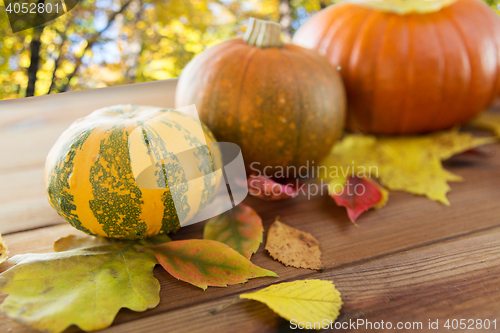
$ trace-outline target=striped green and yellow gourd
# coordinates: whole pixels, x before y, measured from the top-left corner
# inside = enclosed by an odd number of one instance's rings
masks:
[[[203,208],[214,196],[221,178],[212,173],[215,169],[212,154],[197,154],[195,163],[199,171],[206,175],[176,190],[176,202],[182,202],[182,207],[174,205],[172,194],[168,186],[161,188],[143,188],[137,184],[134,172],[148,165],[153,165],[164,172],[154,172],[160,178],[173,171],[182,181],[190,171],[163,163],[161,157],[199,147],[205,140],[208,145],[216,141],[209,129],[202,124],[204,139],[199,129],[200,123],[193,118],[179,111],[159,108],[128,105],[119,105],[97,110],[89,115],[74,122],[59,138],[49,153],[45,167],[45,182],[49,202],[58,213],[74,227],[88,234],[114,238],[135,239],[148,237],[177,230],[181,225],[180,221],[187,221]],[[174,146],[177,151],[166,151]],[[160,156],[153,156],[155,152],[160,152]],[[160,179],[164,183],[168,183],[167,179]]]

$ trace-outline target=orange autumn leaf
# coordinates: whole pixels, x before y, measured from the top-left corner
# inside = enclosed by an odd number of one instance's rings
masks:
[[[192,239],[188,240],[174,241],[150,248],[155,254],[159,262],[165,270],[177,279],[190,283],[205,290],[209,286],[227,287],[225,286],[245,282],[252,278],[271,276],[278,277],[276,273],[262,268],[255,265],[236,251],[221,242],[210,240],[204,240]]]
[[[284,265],[299,268],[307,268],[317,270],[321,270],[325,268],[321,260],[321,252],[319,248],[319,242],[309,233],[298,230],[276,220],[270,227],[267,238],[266,249],[273,258],[283,263]]]
[[[240,203],[238,206],[218,216],[211,219],[205,224],[204,231],[204,238],[221,242],[227,245],[241,254],[248,259],[256,252],[263,238],[263,231],[262,220],[258,214],[249,206]]]

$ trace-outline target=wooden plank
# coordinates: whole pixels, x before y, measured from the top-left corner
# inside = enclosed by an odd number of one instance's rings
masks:
[[[343,250],[351,247],[352,243],[362,243],[366,245],[356,250],[363,258],[371,254],[364,249],[371,251],[372,247],[384,248],[384,252],[433,240],[445,238],[498,224],[499,208],[495,199],[498,193],[497,184],[500,178],[497,172],[487,172],[498,176],[494,178],[482,176],[480,172],[474,172],[475,169],[481,170],[481,166],[475,165],[466,177],[467,181],[462,183],[453,183],[450,195],[452,206],[448,207],[421,197],[416,197],[409,194],[397,192],[392,193],[387,207],[378,211],[369,212],[361,217],[358,229],[349,222],[344,209],[336,206],[328,196],[315,197],[308,201],[306,196],[293,200],[274,202],[267,202],[249,197],[246,202],[256,209],[263,218],[267,227],[279,214],[282,220],[296,227],[313,233],[324,244],[334,243],[337,254],[336,263],[348,261],[352,253]],[[38,177],[27,177],[22,191],[16,196],[8,191],[9,186],[2,188],[1,202],[6,202],[12,197],[14,202],[22,199],[24,194],[29,197],[34,190],[29,188],[31,181]],[[181,229],[173,238],[201,238],[202,223]],[[7,222],[12,225],[18,225],[22,222],[14,219]],[[486,169],[500,170],[495,162]],[[483,178],[477,189],[469,189]],[[43,189],[39,195],[46,197]],[[47,202],[47,210],[52,211]],[[475,182],[473,175],[477,175]],[[315,234],[315,230],[322,231]]]
[[[389,203],[384,209],[362,215],[358,228],[349,222],[344,209],[336,206],[327,195],[277,202],[267,202],[252,198],[245,200],[262,216],[266,231],[277,216],[290,225],[313,234],[320,241],[326,270],[322,275],[311,271],[287,268],[271,259],[264,251],[262,245],[252,261],[258,265],[275,271],[280,275],[279,279],[266,278],[253,280],[243,286],[239,285],[226,288],[210,288],[205,292],[176,280],[159,268],[154,271],[162,286],[161,295],[162,301],[156,309],[141,314],[123,310],[118,317],[115,330],[152,331],[167,327],[176,330],[210,329],[228,331],[235,327],[245,331],[274,331],[279,327],[285,329],[288,324],[269,311],[266,307],[255,302],[243,302],[209,319],[205,314],[243,291],[259,288],[275,282],[311,277],[336,279],[341,290],[347,297],[342,320],[361,318],[419,318],[434,311],[441,315],[471,314],[498,313],[498,294],[494,291],[499,288],[497,260],[488,253],[497,251],[495,241],[487,237],[490,231],[498,240],[500,208],[498,204],[500,177],[500,145],[493,145],[487,148],[489,157],[465,156],[455,157],[446,163],[447,169],[464,177],[464,182],[451,184],[452,190],[448,196],[453,206],[447,207],[424,198],[400,192],[391,192]],[[78,232],[65,223],[46,227],[63,222],[47,203],[43,183],[43,167],[45,156],[58,135],[76,118],[87,114],[89,105],[103,103],[104,93],[100,91],[100,97],[94,101],[80,96],[78,107],[68,111],[64,109],[71,102],[63,103],[33,103],[36,99],[26,99],[31,106],[15,107],[15,101],[0,102],[0,156],[4,157],[0,161],[0,229],[12,253],[43,252],[51,251],[53,241],[59,237]],[[203,225],[199,223],[182,229],[174,235],[174,239],[201,238]],[[0,317],[0,328],[23,332],[25,328],[4,317]],[[147,104],[155,104],[146,95],[135,92]],[[490,313],[484,306],[487,301],[493,304]],[[155,96],[159,96],[160,86],[154,85]],[[120,94],[113,93],[111,97],[119,100]],[[442,255],[442,261],[437,261],[433,256]],[[0,271],[9,266],[2,264]],[[436,244],[444,240],[450,240],[443,244]],[[402,309],[412,313],[409,317]],[[460,276],[468,280],[459,280]]]
[[[174,107],[175,93],[177,78],[152,82],[140,83],[118,86],[40,96],[0,101],[0,129],[24,129],[45,124],[55,120],[72,121],[87,114],[96,109],[110,105],[121,104],[151,105],[170,108]]]
[[[47,202],[43,182],[43,170],[45,158],[49,150],[62,131],[75,119],[85,115],[95,108],[119,102],[123,96],[127,96],[124,102],[144,103],[156,105],[172,106],[176,80],[168,80],[152,83],[99,89],[17,100],[0,101],[0,156],[8,157],[0,160],[0,233],[9,233],[61,223],[62,219],[56,215]],[[450,220],[465,214],[472,216],[478,211],[489,208],[484,206],[490,196],[498,195],[498,190],[493,182],[500,178],[500,149],[498,146],[492,150],[493,157],[489,159],[469,159],[469,165],[450,164],[450,170],[464,176],[467,185],[454,184],[453,188],[461,191],[458,201],[467,201],[472,196],[483,204],[474,207],[475,211],[461,211],[453,210],[451,215],[443,217]],[[378,223],[379,219],[406,218],[397,212],[405,209],[407,196],[402,196],[398,193],[391,193],[390,204],[394,214],[385,215],[377,214],[373,223]],[[291,202],[280,204],[269,204],[255,203],[255,207],[263,210],[272,209],[277,215],[286,216],[290,205],[297,205]],[[441,205],[421,200],[412,202],[417,213],[433,212],[442,209]],[[326,217],[320,212],[312,211],[306,220],[320,220]],[[362,218],[369,222],[374,214],[369,213]],[[478,223],[489,225],[490,219],[482,220]],[[330,199],[324,199],[325,207],[331,205]],[[456,203],[453,191],[449,199]],[[69,111],[67,105],[76,105]],[[328,208],[330,217],[334,210]],[[342,217],[346,215],[337,210]],[[323,211],[322,207],[313,206]],[[416,216],[419,220],[424,216]],[[388,208],[383,211],[388,213]]]
[[[175,107],[174,101],[177,79],[146,83],[142,83],[122,86],[88,90],[13,100],[0,101],[0,154],[2,158],[0,162],[0,171],[22,168],[29,166],[43,166],[48,152],[58,137],[73,121],[84,116],[101,107],[118,104],[132,104],[157,106],[171,108]]]
[[[132,103],[168,107],[174,107],[175,88],[177,79],[148,83],[73,92],[54,95],[14,100],[0,101],[0,188],[0,232],[7,233],[37,228],[63,222],[61,218],[55,213],[47,202],[44,188],[43,171],[45,159],[50,149],[59,136],[73,121],[88,114],[98,108],[110,105]]]
[[[11,172],[0,172],[0,232],[4,234],[41,227],[64,222],[62,218],[58,216],[54,209],[49,205],[45,190],[43,172],[43,166],[38,167],[18,170]]]
[[[483,283],[488,291],[492,290],[492,282],[485,282],[486,276],[495,277],[486,272],[498,263],[498,252],[500,227],[489,229],[467,238],[468,233],[458,240],[449,241],[444,244],[431,245],[415,250],[412,243],[400,244],[398,237],[402,237],[398,231],[384,236],[393,241],[388,244],[399,244],[392,247],[378,246],[383,243],[358,241],[342,232],[332,233],[332,228],[325,228],[322,233],[314,232],[315,229],[305,228],[305,224],[288,222],[294,226],[313,232],[320,242],[323,253],[323,258],[327,268],[323,274],[308,270],[288,268],[271,259],[263,249],[263,244],[252,260],[255,264],[273,270],[280,275],[280,279],[266,278],[252,280],[244,285],[237,285],[226,288],[210,288],[204,292],[195,287],[175,279],[158,266],[155,270],[155,276],[159,279],[162,288],[160,293],[162,301],[158,307],[143,314],[125,310],[118,315],[117,324],[128,323],[144,316],[154,318],[152,329],[158,329],[157,324],[166,325],[165,318],[175,318],[179,316],[185,323],[180,320],[174,321],[174,327],[185,325],[194,330],[205,321],[196,321],[196,312],[205,313],[228,301],[232,297],[245,291],[260,288],[276,282],[307,278],[334,279],[343,295],[347,296],[343,314],[344,319],[362,317],[368,314],[373,317],[379,312],[390,317],[392,311],[402,316],[402,312],[398,312],[398,306],[409,306],[419,299],[426,288],[425,283],[436,283],[437,287],[424,294],[431,300],[422,299],[430,306],[437,301],[431,294],[437,294],[448,302],[454,297],[454,293],[447,293],[459,275],[467,273],[468,285],[473,282],[476,297],[483,297],[483,291],[478,289],[478,283]],[[78,233],[70,225],[64,224],[5,236],[11,254],[33,252],[51,252],[53,241],[62,236]],[[271,332],[281,321],[260,305],[244,305],[228,312],[230,322],[248,322],[257,320],[259,327],[269,325]],[[202,238],[201,223],[181,229],[174,238]],[[0,327],[14,327],[13,321],[6,317],[0,317]],[[265,219],[264,222],[266,231],[273,220]],[[362,228],[350,226],[355,233],[361,233]],[[346,237],[352,241],[348,243],[338,244]],[[465,294],[461,293],[457,296],[462,303]],[[370,237],[380,240],[380,235],[376,233]],[[476,276],[468,271],[478,271]],[[434,274],[435,278],[428,278],[429,274]],[[210,323],[212,319],[203,317]],[[415,287],[414,294],[409,292]],[[9,265],[3,264],[4,270]],[[215,325],[213,329],[222,327]],[[216,323],[222,320],[214,319]],[[329,265],[333,261],[336,265]],[[432,231],[427,229],[428,234]]]
[[[323,273],[309,274],[305,277],[333,281],[341,292],[344,304],[339,321],[346,322],[359,319],[390,322],[396,325],[399,321],[422,322],[424,331],[428,331],[428,321],[439,319],[442,332],[445,319],[497,319],[497,329],[500,309],[500,227],[491,230],[408,251],[400,252],[363,263],[342,265],[328,269]],[[190,306],[128,322],[129,313],[121,312],[116,324],[105,332],[155,332],[166,326],[172,331],[197,331],[207,327],[214,332],[229,332],[237,326],[239,332],[274,332],[279,328],[281,332],[290,325],[260,303],[243,301],[215,315],[209,315],[208,312],[232,300],[240,291],[235,291],[233,295]],[[371,331],[359,327],[358,331]]]
[[[394,323],[401,321],[421,322],[425,325],[431,320],[440,319],[442,325],[447,318],[481,318],[498,319],[500,295],[500,259],[497,254],[500,249],[500,228],[493,231],[485,232],[469,237],[465,237],[411,251],[390,255],[370,262],[333,268],[324,273],[314,274],[307,277],[334,281],[343,297],[344,306],[339,322],[361,319],[380,322],[382,320]],[[229,301],[231,296],[196,306],[117,325],[108,332],[130,332],[141,327],[143,332],[152,332],[166,325],[174,331],[186,330],[191,331],[207,326],[214,331],[225,332],[230,331],[230,325],[238,325],[238,331],[245,332],[261,331],[274,332],[278,328],[287,328],[289,324],[261,305],[256,303],[242,302],[220,313],[221,317],[208,315],[209,311]],[[359,331],[365,331],[362,327]]]
[[[268,225],[278,216],[285,222],[312,233],[323,243],[334,243],[336,254],[327,265],[349,261],[352,256],[367,258],[373,255],[390,252],[402,248],[449,237],[492,226],[497,225],[500,208],[495,199],[499,195],[500,171],[500,145],[493,145],[488,148],[494,156],[490,158],[480,158],[473,156],[454,157],[448,164],[448,170],[464,176],[465,182],[451,184],[452,190],[449,195],[452,206],[448,207],[421,197],[399,192],[391,192],[388,206],[382,209],[363,214],[359,221],[359,228],[354,227],[348,220],[344,208],[337,207],[327,195],[313,197],[310,201],[305,195],[295,200],[267,202],[248,197],[246,203],[254,207]],[[0,231],[4,234],[62,222],[61,218],[56,215],[46,200],[43,184],[41,169],[0,175]],[[179,237],[201,237],[200,225],[183,229],[179,233]],[[352,248],[353,243],[361,243],[365,246]]]
[[[438,319],[442,326],[446,319],[499,319],[500,301],[500,227],[489,230],[380,257],[374,260],[330,267],[323,273],[282,267],[280,271],[290,271],[289,277],[277,280],[282,281],[307,278],[333,280],[342,295],[344,304],[339,321],[344,322],[360,319],[373,322],[391,322],[394,326],[399,322],[421,322],[425,325]],[[243,286],[231,286],[227,288],[210,288],[205,292],[173,279],[167,279],[157,271],[156,276],[162,281],[161,302],[157,308],[141,314],[126,310],[120,312],[114,325],[104,332],[156,332],[166,330],[176,332],[206,331],[213,332],[233,332],[237,326],[238,332],[265,332],[286,331],[290,324],[258,302],[242,301],[223,310],[215,315],[209,315],[209,311],[229,302],[242,292],[256,290],[276,280],[264,279],[255,280]],[[1,330],[15,327],[16,332],[30,332],[6,317],[0,317]],[[187,293],[195,293],[191,298]],[[370,331],[362,328],[357,331]]]

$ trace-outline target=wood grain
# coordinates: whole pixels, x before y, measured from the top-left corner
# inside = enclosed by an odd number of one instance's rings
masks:
[[[498,255],[500,248],[500,145],[491,145],[481,149],[487,153],[483,156],[465,155],[454,157],[445,163],[446,169],[463,177],[463,182],[451,184],[450,207],[402,192],[391,192],[388,204],[384,209],[363,214],[358,221],[358,227],[349,222],[344,209],[336,206],[326,194],[311,197],[301,196],[294,200],[268,202],[249,197],[244,202],[256,210],[262,218],[266,232],[276,217],[295,228],[309,232],[319,241],[326,270],[322,273],[309,270],[286,267],[270,258],[262,244],[252,260],[255,264],[277,272],[281,277],[254,279],[243,285],[209,289],[205,291],[175,279],[158,266],[154,271],[161,284],[161,302],[157,308],[141,313],[122,309],[109,332],[208,331],[219,332],[272,332],[289,330],[289,324],[258,302],[242,301],[213,316],[208,315],[209,311],[232,300],[242,292],[261,288],[273,283],[307,278],[332,279],[343,294],[344,305],[340,321],[367,319],[374,321],[421,321],[427,323],[428,319],[465,318],[493,318],[500,314],[500,260]],[[59,237],[79,233],[60,218],[47,203],[43,181],[43,168],[45,157],[56,138],[72,121],[98,107],[114,103],[131,94],[130,102],[168,107],[175,82],[166,81],[137,87],[120,87],[61,95],[61,103],[55,103],[51,96],[20,101],[0,102],[0,230],[12,254],[52,251],[52,244]],[[203,222],[182,229],[171,237],[177,239],[202,238]],[[0,316],[0,331],[31,332],[27,328],[4,316]],[[166,99],[151,99],[151,91],[158,96],[165,89]],[[7,270],[9,263],[0,265],[0,271]],[[66,105],[77,105],[70,110]],[[94,101],[89,96],[98,96]]]
[[[50,149],[60,135],[74,121],[89,114],[96,109],[115,104],[143,104],[170,108],[174,107],[175,88],[177,79],[149,83],[145,83],[87,91],[82,91],[14,100],[0,101],[0,232],[3,234],[51,225],[64,222],[61,218],[57,216],[46,200],[43,178],[43,171],[46,157]]]
[[[332,280],[341,293],[344,304],[339,321],[344,322],[351,320],[363,319],[372,322],[389,321],[396,325],[399,321],[422,322],[425,333],[429,319],[433,321],[440,318],[442,325],[447,318],[499,319],[500,307],[500,258],[498,254],[500,247],[500,227],[491,230],[382,257],[368,262],[341,266],[329,269],[323,273],[308,274],[307,278]],[[228,327],[238,327],[238,332],[260,332],[291,331],[287,322],[259,303],[243,301],[215,315],[209,315],[209,311],[234,299],[230,296],[128,322],[121,316],[116,325],[105,331],[110,332],[131,332],[139,330],[143,332],[156,332],[163,327],[168,327],[173,331],[197,331],[207,327],[213,332],[229,332]],[[362,327],[355,331],[370,331]],[[441,331],[447,331],[441,326]]]
[[[346,248],[339,250],[337,242],[344,238],[340,233],[328,242],[322,233],[318,233],[325,263],[334,259],[337,263],[328,267],[323,273],[302,269],[287,268],[271,259],[264,250],[262,246],[252,260],[256,264],[275,271],[280,275],[280,279],[268,278],[252,280],[243,286],[239,285],[222,288],[210,288],[204,292],[197,288],[175,279],[158,266],[154,273],[161,283],[161,302],[158,307],[145,313],[134,313],[125,309],[120,313],[116,321],[117,325],[132,322],[145,316],[153,318],[152,331],[157,329],[156,320],[160,320],[159,325],[172,325],[169,318],[182,318],[175,322],[181,327],[189,321],[189,329],[195,329],[203,326],[203,321],[195,321],[197,312],[207,312],[229,301],[233,297],[245,291],[263,287],[272,283],[303,278],[333,279],[344,296],[345,305],[342,312],[344,318],[372,318],[365,315],[375,313],[374,306],[381,307],[382,315],[378,316],[383,319],[390,318],[391,309],[398,309],[401,304],[392,306],[393,299],[410,305],[419,300],[428,305],[435,302],[432,294],[442,294],[447,297],[465,297],[461,295],[448,295],[449,282],[439,283],[426,276],[428,272],[446,280],[450,276],[457,281],[459,275],[477,266],[477,276],[473,274],[465,279],[472,279],[473,286],[484,298],[484,289],[479,290],[479,283],[484,283],[489,275],[480,272],[494,266],[483,266],[497,263],[500,227],[489,227],[482,231],[470,231],[461,235],[450,236],[451,240],[443,244],[438,240],[424,241],[419,245],[408,243],[407,246],[393,247],[385,253],[372,245],[369,249],[370,255],[362,254],[366,244],[353,242]],[[19,253],[52,251],[52,241],[67,235],[80,233],[67,224],[59,225],[5,236],[5,240],[9,246],[12,255]],[[264,323],[275,323],[268,328],[271,332],[275,326],[284,324],[263,306],[250,304],[229,313],[230,321],[256,320],[261,321],[254,331]],[[173,238],[201,238],[202,224],[183,228]],[[416,288],[427,279],[436,285],[426,294],[431,300],[422,299],[422,290],[414,293],[410,288]],[[0,327],[14,326],[13,320],[0,316]],[[266,230],[273,220],[267,219],[264,223]],[[489,281],[485,286],[488,291],[493,287]],[[402,318],[406,318],[401,312],[397,312]],[[297,227],[298,223],[288,222]],[[348,223],[351,228],[359,229]],[[4,270],[9,265],[3,264]],[[249,310],[251,317],[246,317]],[[299,224],[305,230],[305,225]],[[345,295],[350,302],[346,302]]]
[[[450,240],[382,256],[374,260],[332,267],[321,273],[290,268],[281,269],[292,272],[290,279],[321,279],[334,281],[342,296],[344,304],[339,322],[359,319],[374,322],[383,320],[395,324],[400,321],[421,322],[426,326],[429,320],[441,319],[442,325],[447,318],[471,318],[496,319],[500,310],[500,256],[500,226],[489,230],[459,237]],[[194,288],[195,297],[186,297],[185,292],[191,289],[187,284],[164,277],[160,269],[155,274],[162,282],[161,303],[157,308],[140,314],[125,310],[121,311],[112,327],[103,331],[110,332],[159,332],[166,328],[173,332],[193,332],[197,331],[220,332],[230,332],[237,326],[239,332],[264,332],[287,331],[289,323],[280,318],[265,306],[256,302],[243,300],[211,316],[210,311],[233,300],[239,293],[255,290],[275,281],[224,288],[210,288],[205,292]],[[8,318],[0,317],[0,328],[14,328],[29,332]],[[73,327],[68,332],[78,331]]]
[[[0,166],[0,171],[9,170],[31,166],[43,166],[48,152],[61,133],[75,120],[85,116],[99,108],[116,104],[129,104],[148,105],[174,108],[175,87],[177,79],[149,83],[145,83],[99,89],[94,89],[90,91],[80,91],[15,100],[0,101],[0,155],[2,159]]]

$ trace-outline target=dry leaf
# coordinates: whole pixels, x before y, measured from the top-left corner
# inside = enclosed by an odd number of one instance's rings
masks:
[[[277,260],[288,266],[292,266],[298,268],[307,268],[316,270],[320,270],[324,269],[321,259],[321,253],[318,241],[309,233],[298,230],[276,220],[269,229],[266,246],[265,248],[275,260]]]
[[[240,254],[223,243],[211,240],[202,240],[193,239],[189,240],[175,241],[149,248],[154,251],[161,265],[173,276],[178,279],[192,284],[205,290],[209,286],[226,287],[224,286],[245,282],[250,278],[265,277],[267,276],[278,277],[276,273],[256,266]]]
[[[281,184],[274,181],[266,177],[261,175],[262,176],[250,176],[248,179],[248,188],[250,194],[264,200],[272,201],[279,200],[294,198],[299,194],[294,184]]]
[[[361,213],[371,208],[377,209],[383,207],[387,203],[388,197],[388,191],[383,188],[368,177],[361,178],[349,176],[347,180],[344,178],[333,180],[329,183],[329,189],[330,195],[335,201],[337,205],[345,207],[348,213],[349,219],[354,223]]]
[[[1,234],[0,236],[0,264],[7,260],[9,252],[7,247],[4,241],[3,240]]]
[[[88,236],[83,237],[71,236],[67,239],[62,239],[54,246],[59,250],[69,250],[55,253],[17,255],[7,261],[17,265],[0,274],[0,291],[9,295],[2,304],[0,308],[3,313],[41,331],[54,332],[61,332],[73,324],[86,331],[102,329],[111,325],[118,311],[124,307],[134,311],[144,311],[159,304],[159,283],[152,273],[157,261],[152,251],[137,252],[136,249],[147,244],[148,240],[138,241],[108,241],[103,238],[96,241],[94,237]],[[163,241],[169,241],[164,235]],[[156,241],[148,245],[156,244]]]
[[[263,238],[263,231],[262,220],[258,214],[249,206],[240,203],[240,204],[227,212],[211,219],[205,224],[204,231],[204,238],[221,242],[227,245],[241,254],[246,258],[250,259],[251,255],[257,251]]]
[[[500,113],[493,113],[489,112],[491,113],[485,113],[481,114],[478,118],[473,121],[472,124],[475,127],[489,131],[496,135],[499,139],[500,137]]]
[[[382,185],[391,190],[400,190],[419,195],[424,195],[433,200],[449,205],[446,195],[450,188],[446,182],[451,181],[461,181],[462,178],[443,169],[441,161],[449,158],[454,155],[485,144],[496,142],[491,138],[476,138],[468,133],[460,133],[457,129],[423,136],[403,137],[378,137],[366,135],[348,135],[340,142],[335,145],[330,154],[321,164],[327,169],[321,168],[320,178],[328,180],[344,179],[351,175],[359,178],[368,177],[378,178]]]
[[[333,283],[329,281],[319,280],[302,280],[275,284],[256,292],[243,294],[239,298],[255,300],[264,303],[280,316],[296,324],[301,323],[307,328],[319,328],[314,323],[334,322],[338,317],[342,304],[340,294]]]

